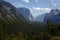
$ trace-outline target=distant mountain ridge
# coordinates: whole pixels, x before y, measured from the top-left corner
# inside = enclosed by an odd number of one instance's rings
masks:
[[[49,12],[51,13],[47,13],[40,15],[36,18],[37,22],[42,22],[44,24],[45,23],[46,24],[48,20],[51,24],[58,25],[60,25],[60,10],[58,9],[53,9]]]
[[[46,14],[41,14],[40,16],[39,14],[35,20],[37,22],[43,22],[44,20],[44,18]]]

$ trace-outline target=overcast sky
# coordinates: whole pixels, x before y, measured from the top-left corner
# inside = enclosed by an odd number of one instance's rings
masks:
[[[43,14],[48,12],[52,9],[57,9],[55,8],[60,9],[60,0],[5,0],[7,1],[14,5],[16,7],[24,7],[29,8],[31,12],[34,17],[38,15]]]

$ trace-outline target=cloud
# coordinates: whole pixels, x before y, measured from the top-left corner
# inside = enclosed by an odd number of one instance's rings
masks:
[[[38,2],[38,0],[34,0],[37,2]]]
[[[57,4],[56,2],[55,4],[55,0],[50,0],[51,4],[54,6],[58,5]]]
[[[52,3],[53,6],[56,6],[58,4],[56,3]]]
[[[58,5],[56,4],[55,2],[54,6]]]
[[[22,2],[29,3],[29,0],[21,0],[24,1]]]
[[[51,0],[49,1],[53,1],[55,0]]]
[[[53,3],[55,2],[51,1],[52,4],[55,4]]]
[[[37,8],[33,7],[32,9],[38,11],[50,11],[52,9],[50,8],[45,8],[35,7]]]

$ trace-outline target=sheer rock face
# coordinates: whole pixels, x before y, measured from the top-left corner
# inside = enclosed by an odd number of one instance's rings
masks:
[[[52,9],[54,10],[51,10],[51,12],[45,16],[45,20],[47,21],[47,20],[51,23],[55,25],[60,25],[60,10],[56,9]]]
[[[22,15],[23,15],[26,20],[28,20],[33,21],[33,17],[32,14],[31,14],[29,9],[24,7],[20,7],[22,8],[18,8],[18,9]]]

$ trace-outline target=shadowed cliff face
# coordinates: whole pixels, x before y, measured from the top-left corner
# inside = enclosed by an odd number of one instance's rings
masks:
[[[45,16],[45,20],[47,21],[47,20],[51,23],[55,25],[60,25],[60,10],[56,9],[52,9],[54,10],[51,10],[51,12]]]

